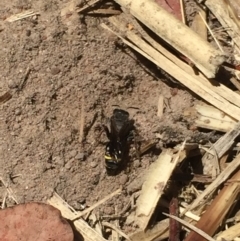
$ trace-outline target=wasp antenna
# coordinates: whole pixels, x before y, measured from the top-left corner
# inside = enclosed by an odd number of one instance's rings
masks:
[[[126,108],[128,109],[132,109],[139,110],[141,108],[138,107],[130,106]]]
[[[120,109],[120,106],[118,105],[111,105],[114,107],[119,107]]]

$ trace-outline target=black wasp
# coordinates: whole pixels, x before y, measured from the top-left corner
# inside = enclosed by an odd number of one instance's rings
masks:
[[[113,171],[118,169],[122,163],[122,161],[126,152],[126,148],[127,148],[131,132],[134,130],[134,121],[133,119],[129,119],[129,114],[127,111],[120,109],[115,109],[114,108],[112,117],[110,119],[110,131],[105,125],[104,127],[109,141],[106,146],[105,155],[105,161],[106,169],[109,171]]]

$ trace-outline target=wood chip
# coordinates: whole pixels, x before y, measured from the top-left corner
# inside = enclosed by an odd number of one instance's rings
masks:
[[[142,188],[142,191],[137,201],[136,216],[136,222],[142,230],[145,230],[155,210],[157,204],[170,177],[172,173],[178,162],[178,160],[175,156],[171,150],[166,150],[161,153],[159,157],[150,167],[146,175],[146,178]]]

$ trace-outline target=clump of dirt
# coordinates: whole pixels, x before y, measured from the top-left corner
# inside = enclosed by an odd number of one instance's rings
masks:
[[[83,204],[90,206],[97,201],[122,186],[124,191],[120,196],[112,199],[100,207],[102,214],[112,215],[115,211],[115,206],[119,210],[123,209],[129,201],[131,193],[135,192],[138,188],[132,184],[136,178],[142,177],[146,168],[158,157],[154,152],[150,152],[142,157],[141,162],[135,158],[130,158],[128,168],[115,176],[107,175],[104,164],[105,142],[108,138],[103,134],[99,140],[99,132],[96,127],[107,123],[116,105],[127,110],[135,121],[135,125],[144,141],[156,139],[156,134],[162,136],[161,145],[176,144],[181,142],[187,138],[191,141],[208,138],[207,134],[203,134],[189,128],[189,124],[183,117],[183,111],[192,105],[195,100],[189,92],[177,86],[173,88],[166,84],[166,79],[156,68],[155,74],[151,74],[151,68],[155,68],[132,51],[119,40],[100,27],[99,23],[106,20],[102,17],[74,16],[68,24],[62,22],[60,12],[67,1],[57,1],[49,0],[32,2],[16,0],[10,1],[2,0],[0,4],[2,22],[12,14],[20,12],[24,9],[33,9],[38,11],[40,15],[27,18],[16,22],[3,24],[0,33],[0,70],[1,74],[0,93],[10,90],[13,94],[12,99],[0,106],[1,110],[0,133],[0,156],[1,176],[11,187],[19,203],[46,200],[54,190],[73,207],[80,210]],[[161,121],[157,116],[157,103],[160,95],[164,95],[165,103],[164,115]],[[84,143],[79,143],[79,137],[82,104],[84,108]],[[4,187],[0,187],[0,200],[4,199]],[[30,71],[24,85],[21,87],[28,68]]]

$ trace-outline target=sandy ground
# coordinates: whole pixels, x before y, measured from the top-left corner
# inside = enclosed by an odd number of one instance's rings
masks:
[[[99,207],[99,211],[104,215],[113,215],[116,207],[120,212],[129,201],[132,194],[140,188],[140,179],[148,167],[157,157],[163,146],[174,146],[187,138],[193,142],[208,139],[208,134],[201,133],[191,127],[192,123],[186,120],[183,116],[184,110],[192,105],[195,100],[189,92],[167,80],[163,73],[137,54],[126,47],[121,41],[101,28],[98,24],[107,20],[102,17],[78,16],[70,16],[67,23],[62,21],[60,12],[67,1],[59,1],[49,0],[39,1],[15,0],[11,1],[1,0],[0,5],[1,18],[0,33],[0,94],[11,91],[13,98],[0,106],[0,174],[3,179],[12,189],[16,198],[19,203],[31,201],[44,201],[51,195],[54,190],[73,207],[79,210],[84,205],[89,206],[119,188],[123,187],[122,194]],[[111,177],[105,172],[104,157],[106,135],[102,134],[100,138],[98,127],[107,124],[115,105],[118,105],[129,112],[133,119],[143,141],[153,140],[161,136],[156,148],[144,155],[140,161],[132,155],[135,148],[131,147],[129,162],[126,168],[117,175]],[[40,12],[40,15],[11,23],[3,23],[3,20],[13,14],[18,13],[27,9],[32,9]],[[159,119],[157,115],[157,105],[160,94],[165,98],[165,105],[163,118]],[[0,203],[4,199],[6,187],[0,186]],[[84,123],[83,143],[80,139],[80,122]],[[12,198],[7,198],[6,202],[9,206],[13,204]],[[25,78],[25,85],[21,85]],[[30,71],[27,77],[28,68]]]

